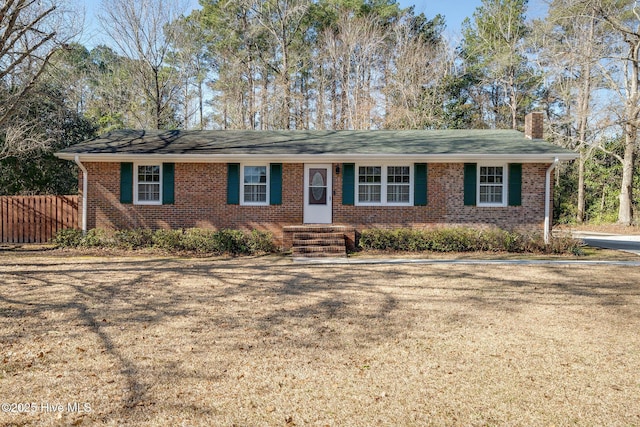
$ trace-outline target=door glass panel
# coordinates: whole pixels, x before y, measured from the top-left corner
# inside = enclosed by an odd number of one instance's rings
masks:
[[[327,205],[327,196],[326,192],[327,188],[326,179],[327,171],[323,168],[309,168],[309,204],[314,205]]]

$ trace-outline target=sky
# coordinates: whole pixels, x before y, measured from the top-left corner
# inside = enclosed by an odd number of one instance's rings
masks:
[[[459,39],[460,29],[461,23],[466,17],[471,16],[476,8],[481,5],[481,0],[399,0],[402,9],[414,5],[416,14],[424,13],[427,18],[433,18],[435,15],[440,14],[445,16],[446,29],[445,34],[447,38],[454,41]],[[80,42],[86,45],[90,48],[100,43],[101,33],[99,25],[95,15],[99,10],[101,0],[76,0],[79,8],[84,8],[86,15],[85,20],[87,29],[81,38]],[[199,7],[198,0],[189,0],[193,9]]]
[[[400,0],[401,7],[415,6],[415,13],[424,13],[427,18],[432,18],[438,14],[445,16],[446,29],[445,33],[450,37],[454,37],[460,34],[460,29],[462,21],[467,17],[471,17],[476,8],[482,4],[481,0],[443,0],[422,1]]]

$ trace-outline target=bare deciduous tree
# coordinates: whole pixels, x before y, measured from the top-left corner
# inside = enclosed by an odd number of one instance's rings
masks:
[[[307,30],[303,27],[309,24],[304,20],[311,4],[311,0],[252,0],[251,9],[257,22],[265,31],[267,39],[267,44],[271,46],[271,51],[265,52],[261,59],[271,70],[276,77],[275,98],[272,102],[277,102],[279,107],[278,127],[289,129],[298,121],[294,118],[292,93],[293,78],[300,70],[300,62],[297,57],[300,51],[297,47],[301,46],[302,34]]]
[[[173,42],[170,60],[171,65],[176,67],[179,74],[179,81],[182,86],[182,128],[187,129],[196,127],[202,130],[205,126],[204,111],[204,83],[208,73],[211,59],[207,52],[204,33],[196,19],[188,18],[182,18],[171,23],[172,29],[176,36]],[[197,114],[197,124],[192,125],[193,119]]]
[[[389,80],[398,86],[408,83],[412,87],[400,89],[396,111],[400,114],[400,105],[408,105],[415,117],[408,121],[412,127],[432,104],[424,104],[424,84],[433,82],[436,61],[428,62],[436,54],[430,50],[419,51],[419,46],[413,43],[419,33],[430,41],[439,37],[439,26],[422,15],[416,16],[412,9],[402,10],[398,4],[371,4],[364,2],[293,0],[207,0],[199,16],[211,54],[215,59],[215,70],[212,84],[214,112],[221,128],[266,129],[366,129],[383,127],[392,122],[386,122],[385,85]]]
[[[494,127],[504,127],[517,128],[519,118],[527,107],[528,97],[538,85],[538,76],[528,65],[524,54],[523,43],[529,29],[525,23],[526,0],[483,0],[481,5],[474,13],[472,21],[468,20],[463,23],[463,38],[462,49],[467,61],[479,70],[493,111]]]
[[[585,220],[585,166],[597,144],[595,137],[599,134],[596,124],[595,91],[602,88],[602,77],[597,64],[605,54],[605,45],[602,25],[596,18],[593,8],[585,5],[581,0],[554,0],[549,7],[549,13],[545,20],[536,22],[535,41],[539,51],[538,60],[538,67],[545,70],[547,93],[547,110],[552,119],[551,125],[552,137],[559,140],[568,147],[579,151],[580,155],[578,162],[578,182],[576,222],[581,223]],[[553,104],[557,104],[559,108],[554,108]]]
[[[0,159],[12,156],[20,155],[45,147],[52,141],[23,110],[25,100],[45,71],[52,56],[58,49],[63,48],[75,34],[76,22],[74,14],[60,1],[52,0],[5,0],[0,6]]]
[[[375,123],[379,125],[382,119],[381,112],[376,110],[376,100],[373,93],[380,85],[381,74],[377,71],[381,69],[383,53],[388,32],[383,26],[372,17],[354,17],[345,12],[337,21],[335,28],[328,28],[323,32],[319,47],[318,64],[319,70],[317,74],[323,77],[321,85],[330,91],[322,100],[331,104],[321,109],[330,111],[332,122],[329,127],[336,129],[369,129]]]
[[[636,1],[627,1],[610,3],[605,1],[596,0],[592,3],[596,15],[606,23],[619,39],[619,43],[610,46],[612,65],[605,70],[605,77],[609,80],[612,91],[619,95],[621,108],[617,118],[623,130],[624,138],[624,152],[622,156],[610,153],[621,162],[623,170],[619,201],[618,223],[625,225],[631,225],[633,221],[633,180],[640,122],[640,9]]]
[[[441,90],[444,79],[450,74],[454,60],[451,50],[445,43],[430,39],[426,35],[415,32],[413,20],[402,19],[395,23],[392,29],[392,43],[385,56],[388,62],[385,68],[386,77],[383,91],[387,100],[386,107],[385,127],[395,129],[418,129],[423,128],[427,125],[437,125],[438,120],[437,115],[442,107],[444,100],[444,95]]]
[[[103,0],[102,9],[98,17],[103,28],[125,56],[132,60],[135,75],[138,80],[144,101],[142,105],[148,107],[145,115],[140,113],[140,125],[146,128],[150,127],[161,129],[170,123],[172,114],[171,109],[174,101],[180,92],[180,86],[175,69],[168,67],[166,62],[170,49],[176,38],[176,27],[169,24],[180,17],[186,10],[185,0]]]

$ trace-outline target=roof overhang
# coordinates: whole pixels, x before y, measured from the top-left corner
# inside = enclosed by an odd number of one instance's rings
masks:
[[[132,162],[155,161],[170,163],[222,163],[245,162],[292,163],[337,163],[348,162],[355,163],[365,161],[388,162],[402,161],[436,163],[450,163],[496,161],[519,163],[550,163],[556,160],[563,161],[573,160],[578,157],[578,153],[546,153],[524,154],[482,154],[466,153],[444,154],[309,154],[302,155],[298,154],[267,155],[241,154],[198,155],[194,154],[141,154],[111,153],[84,153],[80,154],[59,152],[54,155],[61,159],[73,161],[77,158],[80,162]]]

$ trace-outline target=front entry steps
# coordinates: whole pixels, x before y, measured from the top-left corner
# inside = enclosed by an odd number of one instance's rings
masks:
[[[291,233],[292,237],[292,253],[293,257],[303,257],[307,258],[324,257],[346,257],[346,238],[345,233],[347,227],[341,226],[317,225],[304,225],[302,226],[288,226],[284,228],[285,234]]]

